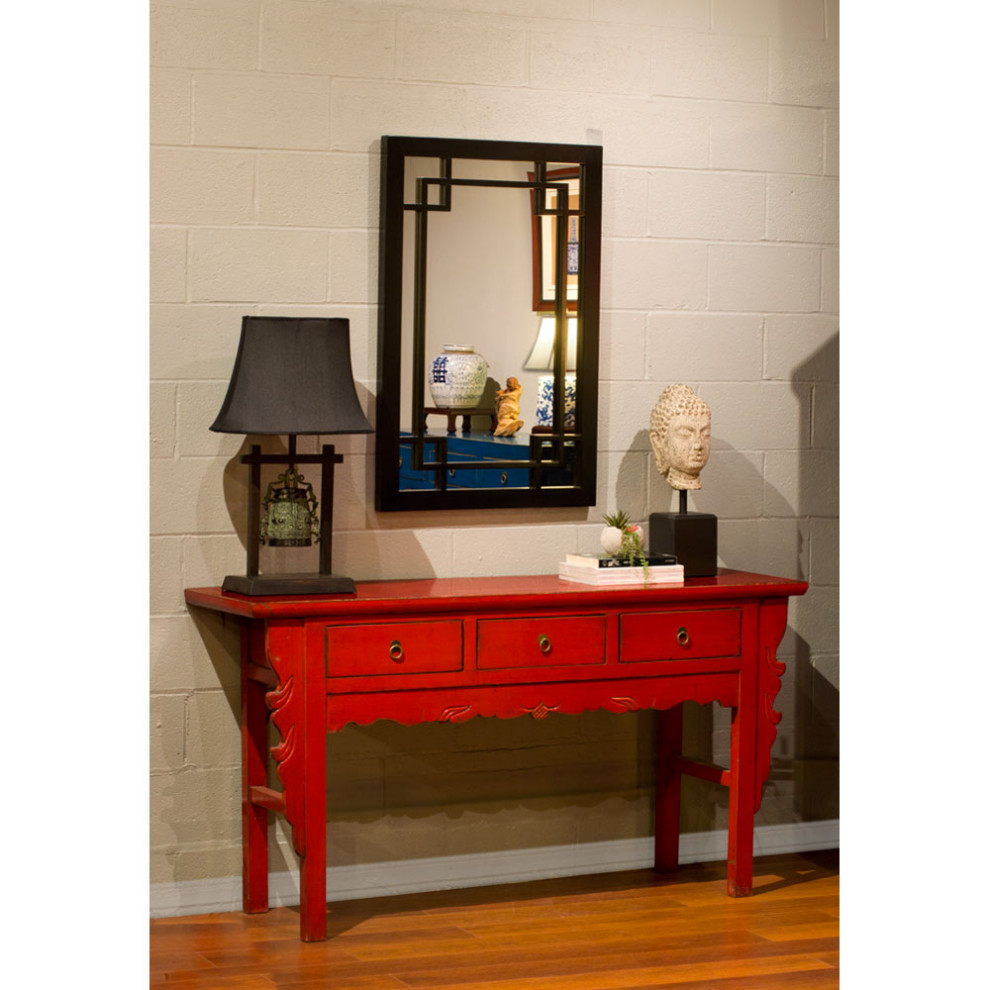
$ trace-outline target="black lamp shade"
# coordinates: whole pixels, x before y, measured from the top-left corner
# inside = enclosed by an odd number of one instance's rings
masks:
[[[336,434],[369,433],[373,431],[358,402],[351,367],[349,340],[349,320],[342,318],[305,318],[244,316],[242,322],[241,336],[227,393],[220,411],[210,430],[216,432],[265,435]]]

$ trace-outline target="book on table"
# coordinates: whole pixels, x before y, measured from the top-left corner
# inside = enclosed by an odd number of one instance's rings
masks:
[[[666,564],[650,565],[645,568],[641,565],[626,567],[611,566],[601,567],[570,563],[565,560],[559,566],[559,577],[565,580],[597,586],[638,585],[644,586],[663,585],[682,585],[684,581],[684,569],[682,564]]]
[[[594,568],[643,568],[643,558],[632,560],[626,557],[594,553],[569,553],[565,555],[564,563],[575,566]],[[668,566],[678,564],[677,558],[672,554],[660,553],[645,555],[645,562],[650,566]]]

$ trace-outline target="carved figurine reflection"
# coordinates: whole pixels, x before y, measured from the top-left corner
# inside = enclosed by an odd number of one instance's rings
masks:
[[[494,436],[511,436],[523,426],[523,421],[519,417],[522,388],[517,378],[509,377],[504,388],[497,390],[495,398],[495,409],[497,420],[497,425],[494,431]]]
[[[709,405],[686,385],[676,384],[665,387],[651,413],[649,434],[658,469],[672,489],[681,491],[701,489],[700,473],[708,461],[711,441],[711,414]]]

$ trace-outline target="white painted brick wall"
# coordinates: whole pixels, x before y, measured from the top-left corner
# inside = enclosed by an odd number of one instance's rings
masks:
[[[358,227],[366,229],[377,226],[378,205],[373,193],[378,183],[377,161],[372,165],[366,155],[322,155],[298,153],[262,153],[257,156],[256,199],[256,222],[268,226],[336,228]]]
[[[782,720],[763,823],[835,816],[834,772],[819,780],[808,767],[830,767],[837,757],[838,615],[838,3],[826,0],[155,0],[151,4],[151,654],[152,880],[169,881],[228,876],[238,871],[237,624],[185,611],[182,588],[213,583],[244,567],[244,480],[236,460],[243,439],[209,433],[230,372],[243,314],[347,316],[359,399],[373,420],[376,358],[379,138],[385,133],[603,144],[605,163],[598,505],[589,509],[382,514],[373,512],[373,437],[339,437],[334,550],[335,569],[361,579],[554,571],[563,552],[597,548],[601,513],[622,506],[638,521],[673,506],[674,497],[653,466],[647,431],[650,410],[664,384],[684,380],[713,405],[713,453],[694,507],[718,513],[722,564],[810,579],[811,592],[794,605],[781,653],[791,667],[780,702]],[[649,831],[650,719],[585,717],[521,726],[482,722],[398,731],[386,723],[334,736],[330,850],[334,864],[476,850],[532,846],[640,835]],[[580,768],[594,752],[630,746],[641,755],[637,778],[621,781],[620,793],[587,794]],[[718,828],[724,801],[699,783],[684,814],[692,828]],[[715,729],[709,755],[725,759],[727,713],[691,714],[699,730]],[[528,799],[512,800],[510,763]]]
[[[815,248],[791,245],[729,245],[713,244],[707,249],[710,267],[708,302],[710,308],[720,310],[740,310],[754,312],[780,311],[802,313],[819,311],[821,299],[821,252]]]
[[[327,77],[360,77],[387,78],[392,75],[394,59],[395,14],[392,8],[374,3],[300,3],[295,0],[281,0],[263,4],[260,39],[260,67],[264,72],[304,73]]]
[[[602,245],[602,304],[604,308],[650,311],[655,309],[696,310],[705,308],[708,286],[709,249],[705,244],[648,240],[613,240]]]
[[[407,10],[398,14],[395,66],[395,78],[406,81],[456,83],[471,85],[520,86],[526,84],[528,26],[524,20],[455,11]]]
[[[258,18],[262,0],[197,0],[193,2],[152,0],[150,21],[152,66],[183,66],[199,69],[255,69],[258,57]]]
[[[719,169],[735,169],[747,171],[792,173],[818,175],[822,172],[824,116],[821,111],[795,107],[729,103],[714,105],[711,114],[710,166]]]
[[[318,302],[327,300],[329,283],[330,237],[326,231],[299,229],[239,228],[204,228],[193,228],[189,233],[187,282],[190,301],[199,302],[256,301],[281,302]]]
[[[594,93],[639,94],[651,91],[652,36],[633,25],[555,23],[533,28],[531,32],[529,67],[529,82],[533,88],[580,93]]]
[[[197,73],[194,80],[193,140],[196,144],[233,147],[288,149],[326,149],[329,143],[330,82],[326,77],[243,73]]]
[[[240,224],[254,220],[255,156],[246,153],[185,148],[153,148],[151,154],[151,172],[150,207],[152,223],[198,225],[215,223]]]
[[[712,172],[667,170],[650,173],[647,216],[650,236],[661,238],[678,238],[711,241],[760,241],[766,232],[768,191],[766,177],[758,175]]]
[[[654,51],[652,81],[652,93],[695,99],[726,100],[736,102],[767,102],[769,57],[766,38],[727,34],[721,35],[695,31],[685,32],[670,31],[658,36]]]

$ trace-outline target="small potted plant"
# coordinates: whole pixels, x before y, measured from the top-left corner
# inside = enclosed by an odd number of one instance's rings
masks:
[[[628,514],[621,509],[613,513],[602,516],[606,524],[601,536],[601,546],[607,555],[623,558],[631,567],[638,563],[643,567],[645,581],[648,577],[649,560],[643,549],[643,531],[640,526],[629,523]]]

